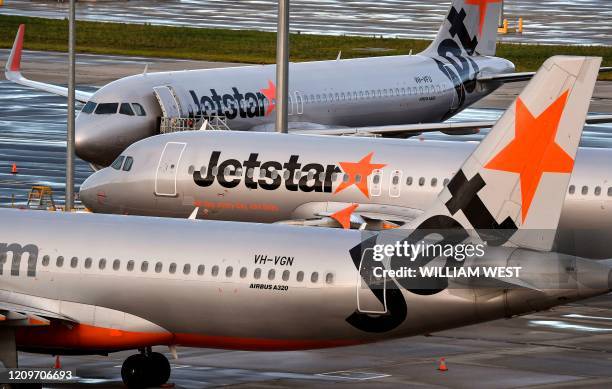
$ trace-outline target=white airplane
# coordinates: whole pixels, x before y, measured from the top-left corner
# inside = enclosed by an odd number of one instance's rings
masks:
[[[402,136],[422,132],[422,126],[403,126],[407,124],[440,122],[450,117],[494,91],[505,82],[529,79],[534,73],[514,73],[514,65],[508,60],[495,57],[498,18],[501,2],[488,1],[482,5],[463,0],[454,0],[435,40],[420,54],[357,59],[296,63],[290,65],[290,129],[315,130],[370,126],[403,125],[386,130],[388,135]],[[199,129],[204,119],[223,118],[232,130],[272,130],[275,105],[275,65],[170,72],[145,73],[116,80],[92,93],[77,91],[76,98],[85,104],[76,121],[76,151],[81,158],[95,165],[107,166],[130,144],[179,123],[188,128]],[[67,88],[29,80],[21,74],[20,67],[24,30],[21,25],[4,72],[8,80],[34,88],[65,96]],[[449,130],[447,125],[428,125],[426,131]],[[479,127],[469,126],[455,131],[471,131]]]
[[[127,216],[0,210],[0,318],[0,360],[7,367],[17,367],[17,350],[56,354],[101,354],[137,348],[141,351],[125,360],[121,376],[129,388],[163,385],[170,376],[170,364],[162,354],[150,352],[154,345],[228,348],[246,350],[286,350],[344,346],[423,334],[533,312],[610,292],[612,269],[603,263],[553,252],[554,236],[601,58],[555,57],[549,61],[458,171],[449,185],[423,214],[402,229],[377,233],[349,230]],[[464,210],[463,203],[481,202],[498,224],[478,229],[479,220]],[[547,125],[533,126],[525,116],[525,110],[550,113]],[[434,252],[411,249],[412,256],[405,256],[402,247],[434,247]],[[436,247],[450,248],[451,253],[437,254]]]

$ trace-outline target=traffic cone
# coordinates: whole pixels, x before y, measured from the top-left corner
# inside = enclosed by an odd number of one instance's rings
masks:
[[[16,163],[13,163],[12,166],[11,173],[13,174],[17,174],[18,172]]]
[[[445,362],[445,358],[440,358],[440,360],[438,370],[443,372],[448,371],[448,369]]]
[[[60,357],[61,356],[57,355],[55,361],[55,363],[54,368],[57,369],[61,369],[61,364]]]

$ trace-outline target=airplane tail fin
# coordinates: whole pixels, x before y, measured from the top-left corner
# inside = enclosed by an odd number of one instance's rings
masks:
[[[547,60],[524,90],[473,152],[429,209],[420,217],[403,228],[417,229],[430,224],[432,220],[445,220],[446,224],[461,225],[466,231],[473,231],[491,245],[514,246],[544,251],[552,250],[556,231],[580,138],[598,74],[601,58],[556,56]]]
[[[464,55],[484,55],[491,56],[495,55],[499,17],[503,0],[453,0],[449,11],[434,41],[423,53],[437,55],[441,50],[448,51],[459,50]]]

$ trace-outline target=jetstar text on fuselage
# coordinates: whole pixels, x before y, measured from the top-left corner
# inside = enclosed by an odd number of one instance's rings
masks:
[[[264,88],[257,92],[248,92],[243,94],[236,87],[232,87],[232,93],[220,94],[214,89],[210,89],[210,96],[204,95],[199,98],[194,90],[190,90],[189,92],[198,110],[198,114],[205,116],[223,116],[230,120],[238,117],[243,118],[250,118],[267,116],[275,109],[275,100],[276,90],[275,85],[272,81],[268,81],[268,88]]]
[[[276,161],[260,161],[258,153],[251,153],[248,159],[241,162],[236,159],[226,159],[220,163],[221,151],[213,151],[205,172],[193,171],[194,182],[201,187],[210,187],[216,179],[223,188],[235,188],[243,182],[247,188],[252,189],[276,190],[283,185],[289,191],[332,193],[332,188],[335,175],[342,173],[341,168],[334,164],[324,165],[317,163],[301,164],[299,155],[291,155],[287,161],[283,163]],[[256,178],[255,169],[259,169],[259,178]],[[243,180],[242,170],[246,171]]]

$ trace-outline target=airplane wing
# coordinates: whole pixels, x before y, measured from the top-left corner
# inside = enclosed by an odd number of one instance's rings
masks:
[[[491,128],[497,121],[476,121],[472,122],[456,122],[421,124],[397,125],[370,127],[315,129],[288,130],[291,134],[327,135],[344,136],[348,135],[359,136],[407,137],[420,135],[422,133],[439,131],[449,135],[466,135],[478,133],[480,129]],[[589,115],[586,120],[586,124],[599,124],[612,122],[612,115]]]
[[[375,204],[354,204],[331,202],[310,202],[299,207],[292,213],[292,219],[279,222],[279,224],[320,227],[354,229],[380,230],[396,228],[413,220],[422,214],[422,210],[404,207]]]
[[[44,83],[31,80],[24,77],[21,72],[21,58],[23,46],[23,42],[25,29],[25,25],[21,24],[19,28],[11,51],[5,67],[5,77],[10,81],[39,90],[66,97],[68,96],[68,88],[51,84]],[[80,102],[85,103],[90,99],[93,93],[76,90],[75,93],[75,99]]]
[[[482,74],[477,77],[477,80],[481,82],[488,82],[493,81],[505,83],[524,81],[531,80],[536,73],[537,72],[516,72],[518,73],[496,74],[492,75]],[[608,72],[612,72],[612,67],[602,67],[599,72],[602,73]]]
[[[63,315],[40,309],[12,303],[0,302],[0,326],[45,326],[50,324],[50,320],[60,320],[68,322],[75,322],[75,320]]]

